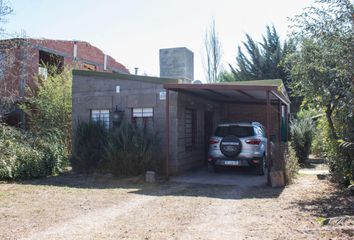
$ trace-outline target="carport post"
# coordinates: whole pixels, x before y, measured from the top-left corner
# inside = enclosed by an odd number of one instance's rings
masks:
[[[282,141],[281,136],[282,138],[281,130],[282,130],[281,126],[282,128],[282,104],[280,98],[279,100],[278,115],[278,125],[279,123],[278,128],[279,126],[278,131],[278,143],[280,144]]]
[[[268,174],[267,178],[268,180],[268,184],[270,184],[270,173],[272,165],[271,159],[270,156],[270,152],[271,148],[270,143],[270,107],[270,92],[268,89],[266,92],[266,118],[267,142],[267,156],[268,170]]]
[[[165,108],[166,114],[166,129],[165,133],[166,141],[166,154],[165,165],[166,177],[168,180],[169,176],[169,164],[170,146],[170,121],[169,101],[170,98],[169,89],[166,89],[166,110]]]
[[[286,131],[286,142],[288,142],[289,138],[288,140],[289,126],[289,120],[288,109],[288,105],[285,105],[285,119],[286,129],[285,127]]]

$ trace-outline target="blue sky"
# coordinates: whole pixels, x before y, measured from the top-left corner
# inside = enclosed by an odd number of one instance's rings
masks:
[[[165,0],[39,0],[8,0],[14,11],[5,27],[8,33],[25,31],[26,35],[30,37],[40,37],[53,39],[76,40],[87,41],[98,47],[134,72],[134,67],[139,67],[139,73],[159,76],[158,50],[162,48],[175,47],[187,47],[195,53],[195,79],[204,79],[204,73],[201,58],[203,36],[206,29],[210,24],[212,18],[216,19],[216,25],[222,45],[224,64],[230,63],[234,64],[237,45],[245,40],[245,33],[250,33],[256,40],[260,40],[267,24],[274,24],[283,39],[286,35],[289,23],[286,19],[301,12],[302,8],[310,5],[312,1],[300,0],[213,0],[181,0],[175,1]]]

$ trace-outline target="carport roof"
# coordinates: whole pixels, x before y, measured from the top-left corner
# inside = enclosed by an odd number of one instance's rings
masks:
[[[273,101],[278,99],[288,106],[290,102],[287,92],[281,79],[271,79],[269,80],[263,80],[241,81],[220,83],[206,84],[200,84],[178,83],[179,84],[170,83],[164,84],[164,88],[170,90],[184,92],[201,97],[210,99],[215,101],[230,102],[245,102],[249,103],[256,102],[260,102],[264,103],[267,98],[267,91],[271,92],[270,96],[270,100]]]

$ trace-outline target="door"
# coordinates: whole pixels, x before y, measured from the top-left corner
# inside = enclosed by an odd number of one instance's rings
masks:
[[[207,161],[207,157],[209,145],[209,140],[212,135],[213,135],[214,127],[214,113],[209,111],[206,111],[204,114],[204,133],[205,157],[205,161]]]

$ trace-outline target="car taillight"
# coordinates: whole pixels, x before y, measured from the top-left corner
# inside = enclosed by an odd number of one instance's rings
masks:
[[[210,139],[212,140],[209,140],[209,144],[218,144],[219,142],[219,140],[214,139]]]
[[[248,144],[254,145],[258,145],[262,142],[261,141],[260,139],[248,139],[250,140],[246,140],[247,145]]]

